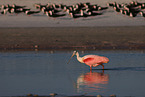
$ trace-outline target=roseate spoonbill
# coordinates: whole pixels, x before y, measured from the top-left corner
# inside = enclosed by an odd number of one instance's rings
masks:
[[[80,57],[78,52],[76,51],[74,51],[71,57],[68,62],[69,63],[71,58],[76,55],[77,56],[77,60],[81,63],[85,63],[86,65],[90,66],[90,70],[92,71],[92,67],[96,67],[100,65],[103,67],[104,70],[104,66],[103,63],[108,63],[109,61],[109,59],[107,57],[95,55],[86,55],[82,57]]]

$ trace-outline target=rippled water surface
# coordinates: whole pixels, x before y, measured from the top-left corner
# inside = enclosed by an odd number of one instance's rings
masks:
[[[37,52],[33,51],[26,51],[24,52],[0,52],[0,96],[10,96],[25,95],[30,93],[34,94],[43,95],[48,95],[53,92],[64,95],[79,95],[83,94],[90,95],[96,95],[100,94],[105,96],[109,95],[114,94],[121,96],[134,96],[138,97],[145,96],[144,87],[145,89],[145,55],[144,51],[79,51],[81,56],[88,54],[95,54],[108,57],[111,61],[105,65],[105,70],[101,70],[102,66],[95,67],[92,72],[89,71],[89,67],[84,64],[78,62],[74,56],[68,65],[67,63],[73,51],[41,51]]]

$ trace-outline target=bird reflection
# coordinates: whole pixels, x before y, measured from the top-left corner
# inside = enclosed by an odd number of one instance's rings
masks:
[[[109,80],[109,75],[108,74],[104,74],[104,72],[100,73],[96,72],[89,72],[84,74],[83,74],[78,77],[77,82],[77,91],[80,92],[93,92],[102,91],[103,92],[107,85]]]

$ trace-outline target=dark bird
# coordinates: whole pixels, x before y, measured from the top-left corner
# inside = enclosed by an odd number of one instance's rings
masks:
[[[137,1],[133,1],[133,4],[137,6],[144,4],[145,4],[145,3],[142,3]]]
[[[4,9],[4,10],[0,13],[5,15],[6,13],[7,15],[8,9]]]
[[[142,11],[140,12],[141,16],[145,17],[145,13]]]
[[[61,14],[55,13],[51,11],[47,12],[46,11],[46,15],[52,17],[61,17],[67,15],[65,14]]]
[[[15,13],[18,14],[23,12],[23,11],[15,9],[16,8],[12,8],[11,11],[11,13]]]
[[[84,17],[81,15],[75,14],[72,12],[69,13],[71,17],[75,19],[76,18]]]
[[[100,7],[97,9],[101,10],[105,10],[109,8],[107,7]]]
[[[42,7],[41,10],[44,14],[49,11],[50,11],[50,9],[46,7]]]
[[[60,8],[60,5],[54,4],[52,4],[54,8]]]
[[[83,11],[83,17],[86,17],[84,18],[91,16],[91,13],[84,13]]]
[[[130,17],[136,17],[138,13],[134,13],[127,10],[123,11],[126,13],[124,14]]]
[[[125,15],[125,11],[126,10],[122,9],[121,8],[120,13]]]
[[[119,8],[115,6],[113,7],[116,12],[120,12],[120,8]]]
[[[80,10],[80,14],[77,15],[79,15],[86,18],[87,17],[91,16],[91,12],[87,12],[82,10]]]
[[[14,8],[8,4],[6,5],[2,5],[2,9],[7,10],[7,12],[11,13],[11,9]]]
[[[13,4],[12,7],[16,9],[23,8],[27,7],[25,6],[19,6],[15,4]]]
[[[34,5],[36,9],[40,9],[40,11],[42,7],[46,7],[48,5],[43,5],[36,3]]]
[[[4,6],[6,5],[1,5],[1,9],[5,9],[9,7]]]
[[[91,16],[103,15],[102,14],[104,13],[100,12],[96,12],[90,11],[88,13],[90,12]]]
[[[131,11],[129,16],[132,17],[136,17],[137,15],[137,13],[133,13]]]
[[[89,7],[89,9],[94,10],[99,10],[100,7],[102,7],[96,4],[92,5]]]
[[[125,15],[130,16],[130,12],[128,10],[124,10]]]
[[[145,5],[143,3],[142,7],[140,4],[139,8],[141,9],[145,9]]]
[[[26,12],[25,10],[26,15],[28,15],[40,13],[40,11],[31,11],[27,10]]]
[[[69,13],[71,12],[75,14],[79,14],[82,9],[73,9],[72,7],[68,7],[70,8],[66,9],[66,12]]]
[[[22,8],[19,9],[19,10],[24,12],[25,14],[26,11],[30,11],[30,9]]]

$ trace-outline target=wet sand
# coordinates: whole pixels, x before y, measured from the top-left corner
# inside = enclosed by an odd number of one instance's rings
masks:
[[[121,26],[119,27],[115,26],[117,27],[36,27],[32,28],[34,27],[19,28],[21,27],[15,28],[0,28],[0,49],[3,50],[31,50],[36,49],[40,50],[61,49],[86,49],[90,50],[101,49],[145,49],[145,27],[143,26],[133,26],[125,27]]]

